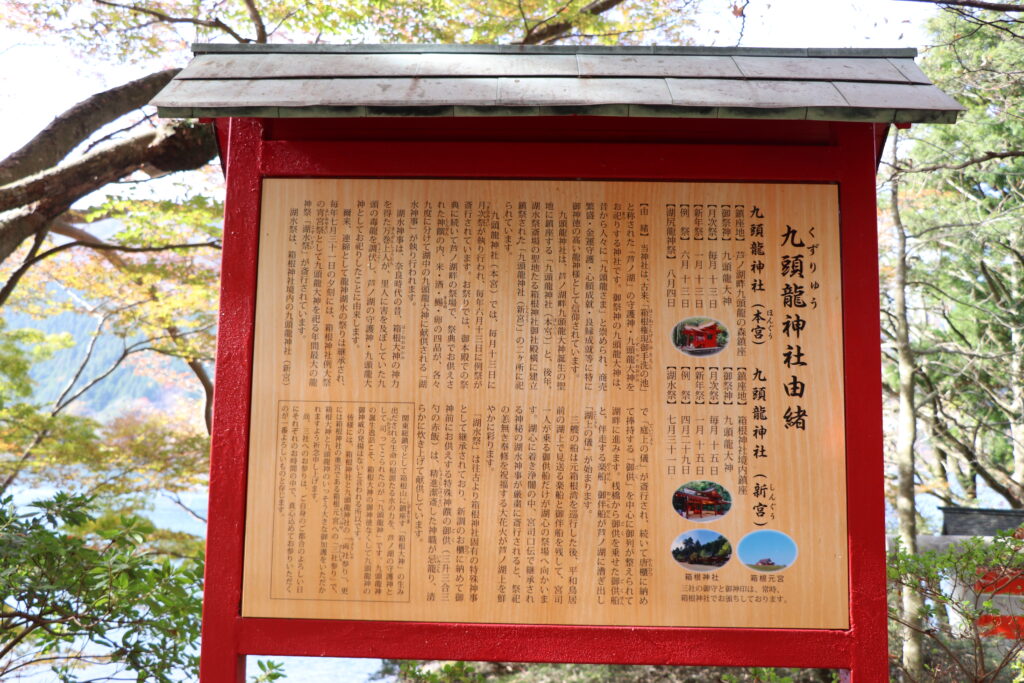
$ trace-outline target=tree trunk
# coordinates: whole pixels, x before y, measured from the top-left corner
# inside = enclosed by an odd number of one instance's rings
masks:
[[[41,230],[46,230],[52,221],[62,214],[78,199],[141,168],[153,168],[163,173],[200,167],[216,154],[215,137],[209,127],[177,122],[135,135],[19,181],[0,187],[0,262],[5,260],[27,239]]]
[[[1011,394],[1010,434],[1013,458],[1013,474],[1012,479],[1019,487],[1024,484],[1024,332],[1021,328],[1023,321],[1016,315],[1010,321],[1010,374],[1009,383]],[[1016,308],[1024,294],[1024,266],[1018,261],[1011,261],[1009,280],[1010,306]],[[1017,230],[1011,230],[1009,236],[1010,246],[1015,254],[1020,254],[1024,240]],[[1021,508],[1024,496],[1018,495],[1018,500],[1010,501],[1013,508]]]
[[[890,211],[897,240],[898,249],[896,262],[894,290],[895,337],[898,362],[898,390],[899,404],[895,458],[897,470],[896,504],[898,520],[899,537],[906,552],[917,554],[915,490],[915,448],[917,423],[915,405],[915,361],[910,341],[910,323],[907,308],[907,235],[901,220],[899,204],[899,176],[895,173],[892,178]],[[903,635],[902,666],[911,680],[920,681],[923,667],[920,611],[923,607],[922,595],[911,586],[904,586],[901,592],[901,611],[905,626]],[[893,166],[896,167],[896,144],[893,148]]]
[[[75,105],[57,117],[29,142],[0,162],[0,187],[46,170],[58,164],[73,150],[103,126],[135,110],[143,107],[178,73],[179,69],[170,69],[151,74],[139,79],[96,94]]]

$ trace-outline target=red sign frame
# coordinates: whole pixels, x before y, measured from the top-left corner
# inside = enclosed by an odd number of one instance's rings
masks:
[[[850,599],[849,630],[520,625],[249,618],[240,617],[261,185],[264,178],[325,177],[405,178],[409,177],[836,183],[839,188],[844,329],[858,329],[858,339],[879,338],[875,168],[889,124],[865,123],[667,119],[603,119],[596,117],[519,117],[471,119],[383,119],[277,120],[238,118],[217,120],[227,182],[216,393],[214,411],[201,669],[202,683],[244,683],[245,655],[274,655],[653,664],[838,668],[860,682],[888,680],[880,351],[874,343],[844,344]]]

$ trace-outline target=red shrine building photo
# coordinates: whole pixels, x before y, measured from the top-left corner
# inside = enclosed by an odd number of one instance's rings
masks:
[[[681,337],[683,342],[682,346],[689,348],[715,348],[718,342],[719,326],[717,322],[713,321],[709,321],[698,325],[687,325],[683,327]]]

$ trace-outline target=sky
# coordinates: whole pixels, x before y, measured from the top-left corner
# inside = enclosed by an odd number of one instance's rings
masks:
[[[762,559],[769,558],[777,565],[789,566],[793,564],[798,552],[795,544],[786,534],[771,530],[759,530],[751,533],[742,538],[737,549],[740,560],[745,564],[753,564]]]
[[[750,47],[909,47],[922,48],[926,41],[923,23],[935,13],[934,6],[926,3],[903,0],[752,0],[746,10],[747,19],[741,44]],[[716,39],[714,44],[731,45],[736,43],[736,23],[731,15],[720,11],[715,13],[717,21],[708,25]],[[710,2],[707,7],[725,3],[729,2]]]
[[[149,73],[153,67],[100,64],[81,59],[59,44],[42,42],[38,37],[15,33],[0,26],[0,158],[29,140],[48,120],[91,94]],[[921,24],[936,11],[930,4],[900,0],[754,0],[749,3],[741,45],[754,47],[926,47],[927,38]],[[286,663],[289,679],[315,683],[360,683],[379,667],[378,660],[312,660],[276,657]],[[736,44],[740,24],[729,10],[733,0],[705,0],[706,9],[698,18],[697,44],[727,46]],[[163,503],[160,508],[174,525],[188,526],[187,517],[175,514],[170,504]],[[163,66],[183,66],[188,55],[175,55]],[[783,561],[782,556],[770,555],[774,560]]]

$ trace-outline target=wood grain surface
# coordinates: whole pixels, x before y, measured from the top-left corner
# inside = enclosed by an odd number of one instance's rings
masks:
[[[451,622],[848,629],[843,347],[837,195],[835,185],[449,180],[264,180],[248,480],[243,616]],[[798,548],[796,559],[766,571],[746,566],[764,558],[739,553],[748,534],[764,530],[785,533]],[[721,566],[676,562],[671,549],[694,530],[700,542],[722,534],[732,557]],[[685,516],[675,510],[676,492],[708,480],[726,490],[730,505]],[[682,330],[711,329],[715,348],[678,347]],[[798,338],[784,322],[796,314],[805,322]],[[876,343],[851,332],[847,343]],[[788,396],[794,378],[803,395]]]

